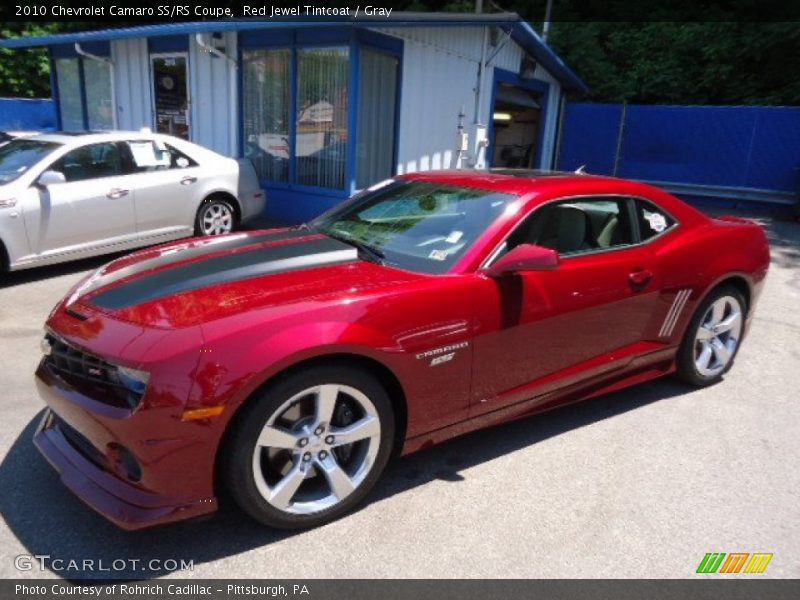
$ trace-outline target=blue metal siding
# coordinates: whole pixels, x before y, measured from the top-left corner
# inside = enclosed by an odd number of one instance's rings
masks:
[[[569,102],[565,106],[558,169],[573,170],[585,164],[588,172],[600,174],[613,174],[615,154],[622,110],[622,105],[616,104],[575,103]]]
[[[800,107],[686,106],[656,106],[628,105],[620,148],[618,176],[649,181],[678,184],[690,196],[694,185],[698,192],[709,196],[714,190],[698,188],[720,188],[720,194],[729,190],[738,197],[755,197],[755,192],[767,200],[786,202],[797,192],[800,163]],[[567,107],[559,167],[568,171],[586,163],[589,172],[612,175],[622,112],[620,105],[570,103]]]
[[[176,35],[170,36],[153,37],[148,39],[148,48],[150,53],[188,52],[189,48],[189,35]]]

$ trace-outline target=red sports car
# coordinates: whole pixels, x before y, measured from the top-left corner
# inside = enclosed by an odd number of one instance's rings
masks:
[[[750,321],[768,269],[770,248],[760,226],[734,216],[711,219],[658,188],[623,180],[578,174],[501,171],[481,172],[455,171],[406,175],[378,184],[309,223],[293,228],[250,232],[165,245],[115,260],[84,279],[56,307],[48,319],[36,381],[48,407],[34,441],[74,494],[116,524],[131,530],[213,512],[223,491],[259,522],[282,528],[310,527],[338,518],[367,496],[393,453],[406,454],[467,432],[673,373],[695,386],[717,383],[730,368]]]

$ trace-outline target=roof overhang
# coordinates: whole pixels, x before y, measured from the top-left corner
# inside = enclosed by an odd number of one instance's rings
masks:
[[[169,23],[25,37],[0,40],[0,47],[11,48],[22,48],[126,39],[181,35],[209,32],[336,27],[348,26],[364,28],[399,27],[445,27],[450,26],[473,27],[495,26],[507,31],[515,42],[566,88],[583,92],[588,91],[588,87],[541,38],[530,25],[515,13],[476,14],[472,13],[429,13],[399,12],[390,19],[380,17],[336,18],[322,21],[315,19],[271,20],[267,21],[252,19]]]

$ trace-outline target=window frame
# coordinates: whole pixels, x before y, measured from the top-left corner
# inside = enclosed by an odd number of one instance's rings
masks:
[[[58,83],[57,68],[57,61],[73,59],[77,60],[78,71],[79,99],[81,110],[82,130],[90,131],[89,115],[84,61],[99,60],[95,58],[90,58],[71,49],[67,50],[51,47],[49,59],[50,63],[50,80],[52,95],[56,102],[56,122],[59,130],[63,130],[61,110],[62,96]],[[110,50],[106,49],[95,48],[91,43],[84,44],[86,50],[97,56],[103,63],[107,61],[109,68],[111,115],[112,123],[110,129],[103,131],[113,131],[118,129],[118,118],[116,100],[116,87],[114,63],[109,59]]]
[[[72,147],[55,159],[50,164],[45,170],[56,170],[64,174],[66,179],[66,173],[64,172],[62,162],[72,153],[77,151],[91,148],[92,146],[111,145],[115,147],[119,157],[119,172],[114,174],[75,180],[65,180],[63,184],[82,183],[80,182],[94,181],[123,176],[130,174],[126,170],[125,158],[118,142],[116,141],[98,141]]]
[[[291,31],[276,31],[269,37],[261,36],[261,29],[239,33],[237,49],[240,68],[238,78],[239,100],[239,152],[243,154],[245,145],[244,114],[244,52],[256,50],[285,49],[290,51],[289,85],[290,91],[289,137],[292,141],[289,175],[289,181],[276,181],[258,178],[262,186],[279,194],[286,194],[299,199],[303,195],[307,194],[322,198],[345,200],[359,191],[356,185],[356,146],[358,134],[358,119],[357,108],[360,100],[361,90],[360,68],[361,50],[365,48],[393,56],[398,59],[395,101],[394,142],[392,150],[391,177],[397,175],[397,159],[400,140],[401,97],[404,53],[404,41],[396,37],[346,26],[323,30],[299,29]],[[348,49],[348,126],[345,177],[345,186],[341,189],[305,185],[296,182],[295,152],[296,122],[298,114],[297,105],[297,84],[298,78],[297,55],[301,49],[342,47]]]
[[[582,194],[558,197],[539,204],[532,208],[528,213],[521,217],[517,224],[499,241],[479,266],[477,272],[488,268],[500,257],[508,239],[526,222],[534,216],[536,212],[545,207],[556,204],[605,198],[613,198],[626,201],[626,207],[632,227],[633,243],[605,248],[593,249],[577,253],[559,254],[559,259],[565,261],[605,253],[627,250],[647,245],[674,231],[680,227],[681,223],[674,215],[652,200],[641,196],[619,193],[602,193],[598,194]],[[650,238],[642,241],[636,210],[637,201],[645,202],[657,208],[672,220],[673,224]]]

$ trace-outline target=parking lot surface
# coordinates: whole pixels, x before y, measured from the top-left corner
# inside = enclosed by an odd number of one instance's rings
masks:
[[[763,577],[800,577],[800,253],[800,224],[766,219],[772,245],[772,267],[749,335],[732,370],[719,385],[699,391],[667,378],[545,414],[464,437],[392,463],[367,503],[354,514],[312,531],[289,533],[261,528],[231,508],[210,519],[126,534],[74,499],[30,442],[43,407],[33,385],[43,324],[52,306],[83,274],[105,262],[104,258],[0,276],[0,318],[2,427],[0,431],[0,575],[4,577],[176,577],[351,578],[396,577],[496,578],[691,577],[706,552],[767,552],[775,554]],[[19,555],[48,555],[61,568],[18,570]],[[94,560],[94,569],[120,559],[128,561],[123,570],[69,572],[69,561]],[[159,568],[170,559],[193,562],[192,571],[167,572]]]

